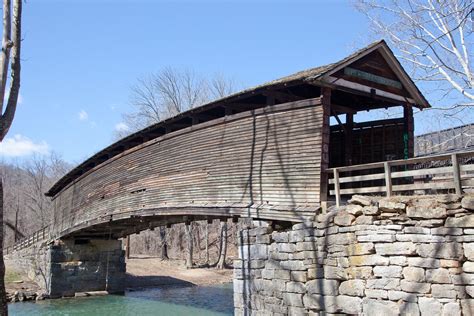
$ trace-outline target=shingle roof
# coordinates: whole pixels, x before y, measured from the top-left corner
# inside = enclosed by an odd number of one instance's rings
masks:
[[[76,167],[54,184],[46,194],[48,196],[54,196],[70,183],[92,168],[103,160],[104,155],[109,155],[108,159],[121,153],[126,150],[125,145],[134,139],[152,133],[182,119],[203,111],[211,109],[230,101],[276,86],[289,84],[295,82],[308,82],[313,84],[317,84],[328,73],[339,67],[368,53],[378,46],[387,50],[393,56],[392,52],[385,41],[381,40],[373,43],[361,49],[356,51],[338,62],[305,70],[243,90],[215,101],[189,110],[155,124],[149,126],[142,130],[128,136],[103,149]],[[413,86],[412,89],[417,91],[427,105],[428,104],[416,86],[406,74],[400,64],[396,60],[397,64]]]

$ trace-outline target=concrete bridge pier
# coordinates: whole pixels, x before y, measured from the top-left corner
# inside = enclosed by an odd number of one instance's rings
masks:
[[[125,259],[125,253],[122,249],[122,241],[115,239],[110,240],[98,239],[62,239],[54,242],[50,247],[50,265],[48,291],[51,297],[74,296],[77,292],[100,291],[106,291],[110,293],[120,293],[124,291],[126,270]]]

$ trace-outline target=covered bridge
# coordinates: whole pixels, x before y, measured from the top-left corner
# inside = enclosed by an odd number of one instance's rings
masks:
[[[405,159],[413,156],[413,107],[428,108],[429,104],[409,77],[384,41],[378,41],[335,63],[307,70],[245,90],[190,110],[141,130],[105,148],[72,170],[55,184],[47,193],[54,201],[54,222],[50,227],[50,233],[55,239],[67,236],[90,238],[106,235],[116,238],[157,226],[192,220],[227,217],[247,217],[280,221],[300,221],[313,218],[328,199],[328,185],[327,168],[395,159]],[[403,117],[377,121],[355,122],[354,117],[358,112],[400,106]]]

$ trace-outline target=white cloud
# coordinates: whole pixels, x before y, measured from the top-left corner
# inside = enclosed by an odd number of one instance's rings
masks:
[[[115,125],[115,130],[119,132],[125,132],[129,130],[130,129],[128,125],[122,122],[119,123]]]
[[[80,121],[84,121],[88,119],[88,114],[85,110],[81,110],[78,114],[78,117]]]
[[[44,141],[35,144],[32,140],[27,137],[18,134],[11,137],[7,137],[4,141],[0,143],[0,156],[11,157],[15,157],[28,156],[34,154],[46,155],[49,154],[49,148],[48,144]]]

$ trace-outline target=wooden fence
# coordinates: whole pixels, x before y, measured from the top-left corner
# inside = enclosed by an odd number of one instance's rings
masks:
[[[446,192],[461,194],[467,190],[474,188],[474,151],[466,152],[399,160],[381,162],[332,168],[327,170],[332,177],[329,181],[330,188],[329,195],[335,197],[336,205],[340,207],[343,195],[362,194],[373,194],[390,196],[395,193],[404,194],[424,194]]]
[[[28,247],[40,241],[44,240],[49,239],[50,234],[50,230],[49,226],[47,226],[35,232],[31,235],[27,237],[21,239],[12,246],[6,247],[4,250],[4,254],[8,254],[13,252],[14,251],[20,250]]]

